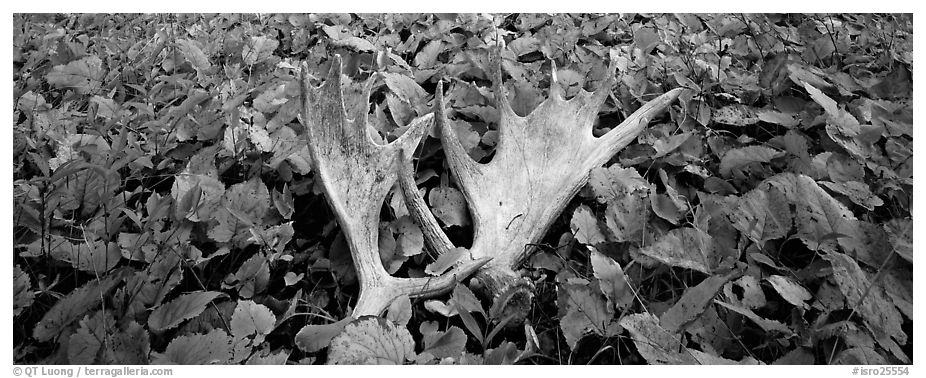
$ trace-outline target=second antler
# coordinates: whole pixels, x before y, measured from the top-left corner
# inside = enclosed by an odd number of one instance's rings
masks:
[[[450,167],[467,201],[474,224],[474,238],[470,253],[473,259],[493,258],[474,275],[482,292],[492,299],[506,298],[506,312],[523,318],[529,310],[533,287],[530,281],[519,277],[515,271],[532,252],[531,245],[538,243],[552,223],[571,199],[586,182],[592,169],[599,167],[633,140],[654,116],[666,109],[685,89],[674,89],[645,104],[603,137],[593,137],[592,128],[599,110],[614,83],[615,66],[612,61],[608,77],[595,92],[582,91],[572,99],[566,100],[554,74],[549,97],[525,117],[518,116],[512,109],[502,84],[500,67],[495,71],[494,92],[500,117],[498,129],[500,134],[495,156],[487,164],[480,164],[470,158],[447,120],[443,104],[442,85],[438,85],[435,103],[436,122],[441,129],[441,141]],[[428,209],[414,184],[410,161],[399,167],[399,179],[409,210],[422,227],[428,243],[439,253],[454,248]]]

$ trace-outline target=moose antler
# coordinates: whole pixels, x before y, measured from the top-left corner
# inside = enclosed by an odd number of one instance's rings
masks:
[[[380,315],[391,302],[400,296],[423,297],[438,295],[451,289],[456,282],[468,276],[487,262],[489,258],[469,261],[438,277],[432,278],[397,278],[388,274],[382,264],[378,250],[378,225],[380,210],[386,196],[396,179],[394,173],[400,149],[414,149],[434,119],[431,114],[413,120],[404,134],[390,144],[375,144],[369,133],[367,108],[351,109],[351,115],[345,109],[341,87],[341,57],[336,55],[324,83],[319,87],[312,86],[305,75],[308,70],[307,63],[302,65],[301,87],[303,95],[303,122],[306,126],[306,136],[317,179],[321,182],[326,199],[335,214],[349,246],[361,287],[360,295],[351,315],[356,318],[363,315]],[[363,98],[368,101],[375,77],[371,76],[363,87]]]
[[[435,103],[436,121],[441,130],[441,141],[450,167],[467,201],[474,224],[474,239],[470,252],[473,259],[492,258],[475,276],[481,291],[492,299],[505,298],[506,312],[524,317],[529,309],[533,286],[514,272],[532,251],[531,245],[538,242],[569,201],[586,182],[592,169],[600,166],[633,140],[656,114],[660,113],[682,93],[683,88],[674,89],[645,104],[616,127],[600,138],[593,137],[592,128],[600,107],[604,102],[615,80],[615,64],[612,60],[607,78],[595,92],[582,91],[572,99],[566,100],[556,77],[554,64],[550,96],[525,117],[518,116],[512,109],[502,83],[500,66],[496,69],[493,86],[499,113],[499,139],[495,155],[489,163],[481,164],[471,159],[448,122],[442,101],[442,83],[438,85]],[[414,185],[411,163],[399,167],[399,181],[409,209],[425,231],[426,241],[435,251],[443,251],[453,247],[424,203]]]

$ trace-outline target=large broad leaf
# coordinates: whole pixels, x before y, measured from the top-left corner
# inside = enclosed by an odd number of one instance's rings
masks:
[[[453,325],[445,331],[439,331],[437,322],[425,322],[420,325],[420,330],[424,347],[422,354],[427,353],[431,354],[435,358],[441,359],[449,357],[460,357],[465,350],[465,346],[467,338],[463,330]]]
[[[222,202],[225,208],[237,219],[237,223],[249,225],[259,224],[271,205],[271,201],[269,192],[259,177],[256,176],[246,182],[233,185],[224,193]]]
[[[446,226],[464,226],[469,224],[469,219],[466,201],[462,193],[453,187],[441,186],[431,190],[428,196],[429,203],[432,207],[432,211],[436,217],[442,221]]]
[[[634,296],[632,289],[624,274],[620,265],[609,257],[593,249],[590,255],[590,261],[593,269],[594,275],[599,281],[599,285],[600,289],[607,299],[610,308],[616,308],[620,310],[626,309],[632,303]]]
[[[757,162],[766,163],[772,159],[783,155],[783,153],[771,148],[763,146],[746,146],[748,147],[739,148],[728,151],[721,159],[720,168],[720,173],[725,177],[730,177],[734,169],[741,167],[748,164]]]
[[[185,39],[180,39],[176,41],[181,53],[184,57],[193,67],[197,71],[197,75],[204,78],[210,72],[211,64],[208,57],[204,53],[196,41]]]
[[[820,105],[824,110],[830,121],[837,125],[848,133],[857,134],[859,126],[858,120],[847,111],[840,108],[834,100],[809,83],[804,82],[803,85],[812,99]]]
[[[131,268],[125,267],[110,273],[100,280],[92,280],[83,286],[73,291],[67,296],[58,301],[43,317],[36,325],[33,330],[33,337],[39,341],[48,341],[57,335],[66,327],[78,319],[88,311],[93,309],[101,303],[102,299],[107,297],[109,292],[127,276],[133,272]]]
[[[757,109],[745,105],[735,104],[712,110],[712,117],[715,122],[729,125],[740,126],[745,126],[754,124],[759,122],[760,118],[759,118]]]
[[[282,349],[275,352],[264,355],[259,352],[254,354],[247,360],[246,365],[285,365],[290,355],[290,351]]]
[[[890,248],[886,233],[879,227],[870,223],[857,220],[852,212],[843,204],[832,197],[810,177],[791,173],[781,173],[764,181],[757,190],[769,190],[773,188],[780,190],[790,206],[794,208],[794,223],[797,230],[797,236],[811,249],[836,253],[838,246],[864,263],[875,267],[880,266],[889,254]]]
[[[408,295],[401,295],[390,304],[387,310],[386,318],[401,326],[407,326],[408,323],[412,316],[412,305]]]
[[[262,341],[264,336],[270,333],[274,328],[276,321],[275,315],[265,306],[249,300],[240,300],[235,310],[230,323],[230,328],[232,336],[236,338],[241,338],[255,336],[255,340],[254,344],[258,344]]]
[[[444,273],[448,269],[454,265],[463,257],[468,255],[468,249],[461,247],[456,247],[441,255],[432,263],[427,265],[424,272],[433,276],[438,276]]]
[[[829,253],[822,256],[833,265],[833,274],[841,291],[845,296],[849,305],[864,319],[874,332],[877,339],[892,338],[902,345],[906,344],[907,336],[901,327],[903,320],[896,308],[885,298],[880,288],[873,287],[865,273],[853,259],[843,253]]]
[[[876,268],[880,267],[890,255],[891,248],[890,236],[882,227],[876,224],[860,220],[850,220],[842,226],[840,233],[847,236],[839,237],[838,242],[844,253],[871,267]]]
[[[807,176],[790,173],[781,173],[764,181],[759,187],[764,188],[774,187],[781,191],[788,200],[795,208],[795,224],[798,231],[798,235],[811,249],[821,249],[827,251],[834,251],[838,237],[853,234],[855,229],[854,223],[855,217],[845,206],[834,199],[821,188],[814,180]]]
[[[723,292],[727,300],[738,305],[743,306],[749,309],[755,309],[763,307],[767,305],[767,299],[761,286],[759,281],[756,277],[749,275],[745,275],[736,280],[729,282],[724,285]]]
[[[687,203],[668,182],[665,182],[666,193],[656,194],[650,195],[650,203],[654,213],[658,216],[676,225],[683,219],[688,209]]]
[[[121,364],[144,365],[149,363],[150,346],[149,335],[146,329],[141,325],[132,321],[122,327],[123,329],[111,337],[109,348],[103,362],[105,364]]]
[[[228,336],[224,330],[215,329],[206,334],[195,334],[187,336],[180,336],[171,341],[163,353],[153,353],[152,364],[160,364],[196,365],[213,364],[226,364],[232,356],[232,338]]]
[[[588,184],[599,203],[607,203],[615,200],[619,200],[631,193],[639,191],[649,192],[650,187],[649,183],[643,179],[635,169],[631,168],[624,168],[617,164],[607,168],[601,167],[595,168],[590,172]]]
[[[721,248],[717,248],[711,236],[705,232],[694,228],[686,227],[671,230],[655,243],[639,250],[640,253],[670,266],[691,269],[710,274],[727,260],[723,254]]]
[[[140,271],[127,280],[125,292],[133,294],[128,296],[132,301],[126,304],[127,314],[136,318],[141,316],[149,310],[152,306],[160,304],[168,293],[169,293],[179,284],[183,277],[180,254],[173,251],[164,251],[155,256],[153,261],[146,271]]]
[[[19,264],[15,264],[13,271],[13,277],[14,285],[13,289],[14,299],[14,317],[18,316],[22,311],[32,305],[34,298],[34,294],[32,290],[31,280],[28,274],[21,270]]]
[[[629,331],[631,337],[639,352],[649,364],[695,364],[695,359],[690,354],[678,351],[687,349],[682,346],[680,337],[662,328],[657,317],[649,313],[640,313],[626,316],[620,320],[620,325]]]
[[[102,60],[96,56],[89,56],[79,60],[73,61],[65,65],[54,66],[46,76],[48,83],[57,88],[68,88],[73,89],[80,94],[87,94],[99,89],[104,74],[102,70]]]
[[[394,364],[401,365],[407,361],[415,359],[414,341],[407,329],[401,327],[386,319],[372,316],[364,316],[348,324],[341,333],[332,340],[329,348],[328,359],[328,364]]]
[[[809,83],[802,83],[813,100],[823,107],[828,119],[826,129],[828,136],[848,152],[858,159],[864,159],[879,153],[873,143],[880,139],[884,126],[863,125],[849,112],[840,108],[835,101]]]
[[[190,319],[200,314],[212,300],[224,295],[222,292],[195,292],[193,293],[181,295],[170,302],[160,306],[151,313],[148,320],[148,324],[151,330],[157,332],[163,331],[175,327],[185,320]]]
[[[560,310],[560,326],[569,348],[575,348],[576,344],[588,331],[606,337],[617,336],[620,332],[620,327],[613,321],[614,309],[608,306],[600,294],[594,291],[587,284],[562,284],[557,291],[557,304]]]
[[[890,363],[873,348],[856,347],[841,351],[833,360],[833,364],[842,365],[889,365]]]
[[[570,228],[575,235],[575,239],[581,243],[588,245],[593,245],[604,242],[605,239],[598,225],[596,218],[589,207],[583,204],[576,208],[572,216],[570,224]]]
[[[794,331],[789,328],[785,325],[777,321],[764,318],[760,316],[751,310],[745,307],[716,300],[713,302],[727,309],[740,314],[749,319],[763,330],[766,332],[776,332],[788,336],[794,335]]]
[[[628,330],[638,351],[649,364],[660,365],[670,364],[675,365],[683,364],[688,365],[731,365],[735,364],[748,365],[757,365],[762,363],[750,357],[746,357],[739,361],[731,360],[693,349],[688,348],[682,345],[682,338],[661,327],[658,320],[654,315],[647,313],[640,313],[624,317],[620,322],[621,326]]]
[[[883,225],[883,227],[889,236],[890,243],[891,243],[895,252],[904,259],[912,263],[913,258],[912,254],[913,246],[912,239],[913,227],[911,219],[896,219],[896,218]]]
[[[872,193],[868,185],[857,181],[849,181],[837,183],[823,181],[821,184],[831,190],[840,194],[844,195],[849,198],[852,202],[869,210],[874,210],[874,208],[884,204],[883,200]]]
[[[171,195],[176,205],[175,215],[179,220],[184,218],[197,222],[209,219],[213,212],[220,206],[220,202],[225,191],[225,185],[219,180],[215,162],[216,148],[206,148],[192,157],[184,170],[176,176],[171,191]]]
[[[116,243],[90,240],[82,241],[76,244],[72,243],[63,237],[56,235],[52,235],[43,242],[42,239],[37,240],[29,245],[27,250],[20,255],[24,257],[35,257],[44,256],[43,244],[52,258],[69,263],[79,270],[95,274],[103,274],[116,266],[122,256],[121,250]]]
[[[774,187],[768,190],[756,189],[744,195],[737,200],[734,206],[730,206],[727,212],[733,227],[758,244],[760,248],[764,245],[766,241],[785,237],[792,227],[793,223],[791,211],[788,206],[787,200],[779,190]]]
[[[696,286],[687,289],[679,300],[661,316],[660,321],[661,326],[670,332],[675,333],[681,330],[701,315],[727,281],[731,280],[732,274],[725,275],[714,275],[704,280]]]
[[[255,36],[250,38],[244,46],[241,53],[244,63],[250,65],[256,64],[265,61],[271,57],[274,51],[280,43],[275,39],[263,36]]]
[[[606,224],[616,242],[642,240],[642,231],[650,205],[648,198],[651,190],[650,184],[646,181],[632,168],[624,168],[616,164],[606,168],[600,167],[592,170],[589,177],[588,185],[598,202],[607,204],[605,219]]]
[[[407,76],[393,73],[385,72],[383,75],[384,80],[389,89],[403,101],[414,104],[417,99],[425,97],[427,93],[422,87],[411,78]]]
[[[223,284],[223,288],[236,288],[240,296],[244,298],[250,298],[257,294],[262,293],[268,287],[270,276],[270,272],[269,263],[263,254],[257,253],[247,260],[242,265],[235,274],[227,276]]]
[[[807,310],[810,306],[805,302],[812,299],[812,294],[793,279],[791,278],[779,275],[772,275],[765,278],[773,287],[786,301],[799,308]]]
[[[418,255],[424,251],[424,237],[420,227],[416,224],[410,216],[404,216],[394,221],[391,225],[392,232],[398,234],[396,238],[396,258],[401,257],[406,257]],[[400,259],[404,262],[404,258]]]
[[[348,317],[337,322],[329,324],[319,325],[306,325],[297,333],[294,340],[298,348],[306,352],[311,353],[316,352],[327,347],[333,338],[342,332],[345,327],[355,319]]]
[[[93,364],[97,362],[97,355],[104,342],[107,337],[107,330],[115,327],[115,320],[111,314],[104,311],[98,311],[91,316],[86,316],[79,322],[80,326],[74,334],[72,334],[68,340],[67,346],[68,361],[72,364]]]

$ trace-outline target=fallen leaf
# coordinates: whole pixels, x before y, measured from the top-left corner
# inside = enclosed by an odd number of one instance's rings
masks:
[[[259,352],[254,354],[246,361],[245,365],[286,365],[290,355],[290,351],[283,349],[281,349],[276,352],[265,355]]]
[[[318,325],[312,324],[304,326],[296,335],[294,339],[296,346],[303,351],[309,353],[317,352],[327,347],[333,338],[342,332],[343,329],[354,319],[349,317],[334,323]]]
[[[225,294],[213,291],[207,292],[200,291],[179,296],[171,301],[156,308],[150,315],[148,319],[149,328],[153,331],[158,332],[170,329],[179,325],[182,321],[193,318],[202,312],[211,301]]]
[[[178,39],[176,42],[182,55],[193,67],[197,71],[197,75],[202,78],[205,78],[207,74],[209,74],[212,67],[209,59],[198,45],[198,42],[187,39]]]
[[[14,318],[18,316],[25,309],[31,306],[34,300],[34,296],[32,289],[31,279],[28,274],[22,271],[19,264],[14,264],[13,273],[13,292],[14,296],[13,300],[14,306]]]
[[[588,185],[592,190],[598,202],[603,204],[613,201],[622,202],[623,198],[637,192],[648,192],[650,189],[650,185],[635,169],[622,167],[618,164],[614,164],[607,168],[599,167],[592,170],[589,177]]]
[[[729,105],[713,110],[712,117],[715,122],[735,126],[747,126],[757,123],[760,119],[755,108],[744,105],[734,104],[736,105]]]
[[[733,149],[725,153],[721,159],[719,171],[721,175],[728,178],[732,176],[733,170],[749,164],[758,162],[763,163],[768,163],[773,159],[782,156],[782,152],[765,146],[747,146],[745,147]]]
[[[681,298],[660,317],[660,325],[667,331],[673,334],[683,330],[689,324],[703,313],[712,300],[724,285],[733,276],[729,274],[725,275],[715,275],[707,278],[697,285],[686,289]]]
[[[903,219],[895,218],[883,225],[883,227],[889,236],[889,240],[892,245],[895,252],[904,259],[911,263],[913,258],[912,254],[913,248],[913,228],[911,219]]]
[[[795,333],[785,325],[777,321],[764,318],[756,314],[751,310],[747,308],[723,302],[715,299],[713,302],[732,311],[740,314],[749,319],[763,330],[767,332],[776,332],[788,336],[789,336]]]
[[[158,364],[196,365],[215,364],[225,364],[232,358],[232,338],[228,336],[226,332],[220,329],[215,329],[206,334],[196,334],[185,336],[179,336],[171,341],[163,353],[152,352],[152,364]]]
[[[873,330],[876,338],[883,338],[888,337],[892,338],[901,344],[906,344],[907,336],[902,327],[902,320],[901,316],[894,306],[884,298],[881,290],[870,289],[871,283],[855,260],[844,254],[836,252],[826,254],[822,257],[833,265],[833,274],[840,289],[847,299],[849,306],[859,314]]]
[[[386,319],[372,316],[364,316],[348,324],[341,333],[334,337],[331,341],[328,354],[328,364],[372,365],[401,365],[408,361],[415,359],[414,342],[408,330]]]
[[[444,273],[448,269],[457,263],[462,258],[468,254],[468,249],[461,247],[456,247],[438,257],[433,263],[429,264],[425,267],[425,273],[434,276],[438,276]]]
[[[232,336],[236,338],[242,338],[255,336],[255,344],[259,344],[265,335],[269,334],[275,327],[276,319],[275,315],[265,306],[249,300],[239,300],[230,323],[230,328]]]
[[[728,215],[732,226],[750,239],[757,243],[760,248],[764,246],[767,241],[785,237],[791,229],[793,224],[792,215],[786,199],[780,190],[773,187],[768,190],[754,189],[736,200],[735,205],[728,208]]]
[[[88,94],[97,90],[100,86],[104,73],[102,69],[102,61],[99,57],[91,55],[78,60],[73,61],[65,65],[54,66],[51,70],[45,77],[48,83],[57,88],[72,88],[80,94]]]
[[[790,173],[781,173],[764,181],[758,188],[767,188],[771,186],[780,190],[791,205],[795,206],[795,225],[798,230],[798,236],[812,249],[822,249],[826,251],[834,251],[839,235],[852,235],[855,228],[854,223],[855,217],[845,206],[834,199],[821,188],[814,180],[807,176]]]
[[[583,204],[576,208],[572,216],[570,227],[575,236],[576,240],[587,245],[593,245],[604,242],[605,238],[600,229],[597,223],[597,219],[594,215],[589,207]]]
[[[850,181],[838,183],[824,181],[819,183],[829,189],[835,192],[846,196],[854,203],[865,208],[870,211],[874,210],[875,208],[884,204],[883,200],[872,193],[868,185],[857,181]]]
[[[412,305],[408,295],[402,295],[391,302],[386,313],[386,318],[401,326],[407,326],[408,323],[412,316]]]
[[[279,43],[276,39],[264,36],[252,36],[244,45],[241,54],[243,60],[245,64],[252,65],[266,61],[272,56],[274,51],[278,47]]]
[[[422,322],[419,328],[424,346],[422,354],[429,353],[436,358],[441,359],[451,357],[459,357],[465,350],[465,346],[467,338],[463,330],[455,326],[451,326],[445,331],[438,331],[438,322]]]
[[[631,338],[636,346],[637,350],[649,364],[693,364],[697,361],[690,354],[683,352],[678,352],[679,350],[688,351],[681,343],[681,339],[677,336],[660,327],[658,317],[649,313],[630,314],[621,319],[620,325],[629,331]]]
[[[810,308],[806,302],[812,298],[812,294],[793,279],[791,278],[779,275],[772,275],[765,278],[784,299],[796,307],[806,310]]]
[[[82,240],[76,244],[72,243],[65,238],[57,235],[51,235],[45,240],[39,239],[28,245],[27,250],[21,253],[21,257],[34,257],[49,256],[57,260],[69,263],[76,269],[93,274],[103,274],[116,266],[122,258],[122,252],[117,243],[89,240]],[[42,250],[43,244],[48,253]]]
[[[57,301],[43,316],[33,329],[32,337],[39,341],[47,341],[52,339],[73,322],[81,318],[83,314],[99,305],[120,282],[134,271],[130,268],[124,267],[111,272],[101,279],[91,280],[79,288],[75,289],[66,296]]]
[[[448,226],[464,226],[469,224],[469,219],[466,201],[462,193],[458,189],[450,187],[443,186],[432,189],[427,197],[435,216]]]
[[[560,310],[560,319],[559,324],[567,343],[570,348],[575,348],[577,341],[588,332],[593,332],[599,335],[607,337],[615,336],[620,333],[620,327],[613,321],[614,309],[608,306],[601,296],[586,285],[578,284],[564,284],[557,289],[557,304]]]
[[[632,289],[624,274],[620,265],[612,259],[596,250],[592,249],[590,256],[590,260],[595,277],[599,280],[599,287],[607,299],[609,307],[623,310],[629,307],[632,303],[634,296]]]
[[[755,309],[763,307],[767,304],[767,300],[762,289],[758,279],[750,275],[745,275],[736,280],[728,283],[724,286],[723,292],[727,299],[732,302],[750,309]],[[735,285],[740,290],[732,290]]]
[[[714,268],[719,266],[721,258],[717,253],[712,237],[703,231],[688,227],[673,229],[651,245],[640,249],[640,253],[670,266],[679,267],[696,270],[708,274],[712,274]]]

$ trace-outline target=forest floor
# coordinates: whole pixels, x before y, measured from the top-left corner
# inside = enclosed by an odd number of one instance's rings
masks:
[[[183,14],[17,14],[13,16],[14,114],[13,146],[14,362],[24,364],[310,364],[369,361],[426,364],[910,364],[913,356],[912,221],[913,180],[912,15],[852,14],[690,14],[554,15],[394,14]],[[529,313],[520,324],[510,324],[487,300],[474,296],[466,281],[442,297],[396,301],[382,318],[361,318],[344,326],[360,290],[347,242],[321,190],[303,137],[299,77],[302,63],[313,77],[324,77],[336,54],[344,61],[344,101],[366,112],[377,137],[394,141],[412,120],[430,113],[439,81],[443,82],[448,118],[471,158],[490,162],[500,135],[492,72],[500,60],[504,89],[516,114],[526,116],[558,85],[568,98],[599,88],[614,65],[617,77],[592,131],[601,136],[649,100],[676,87],[691,89],[608,163],[591,171],[590,180],[554,222],[518,272],[535,286]],[[470,247],[474,221],[433,131],[415,151],[417,184],[451,242]],[[379,254],[389,273],[403,277],[428,277],[434,259],[396,189],[381,207]],[[376,71],[387,79],[375,82],[369,100],[360,96],[360,83]]]

